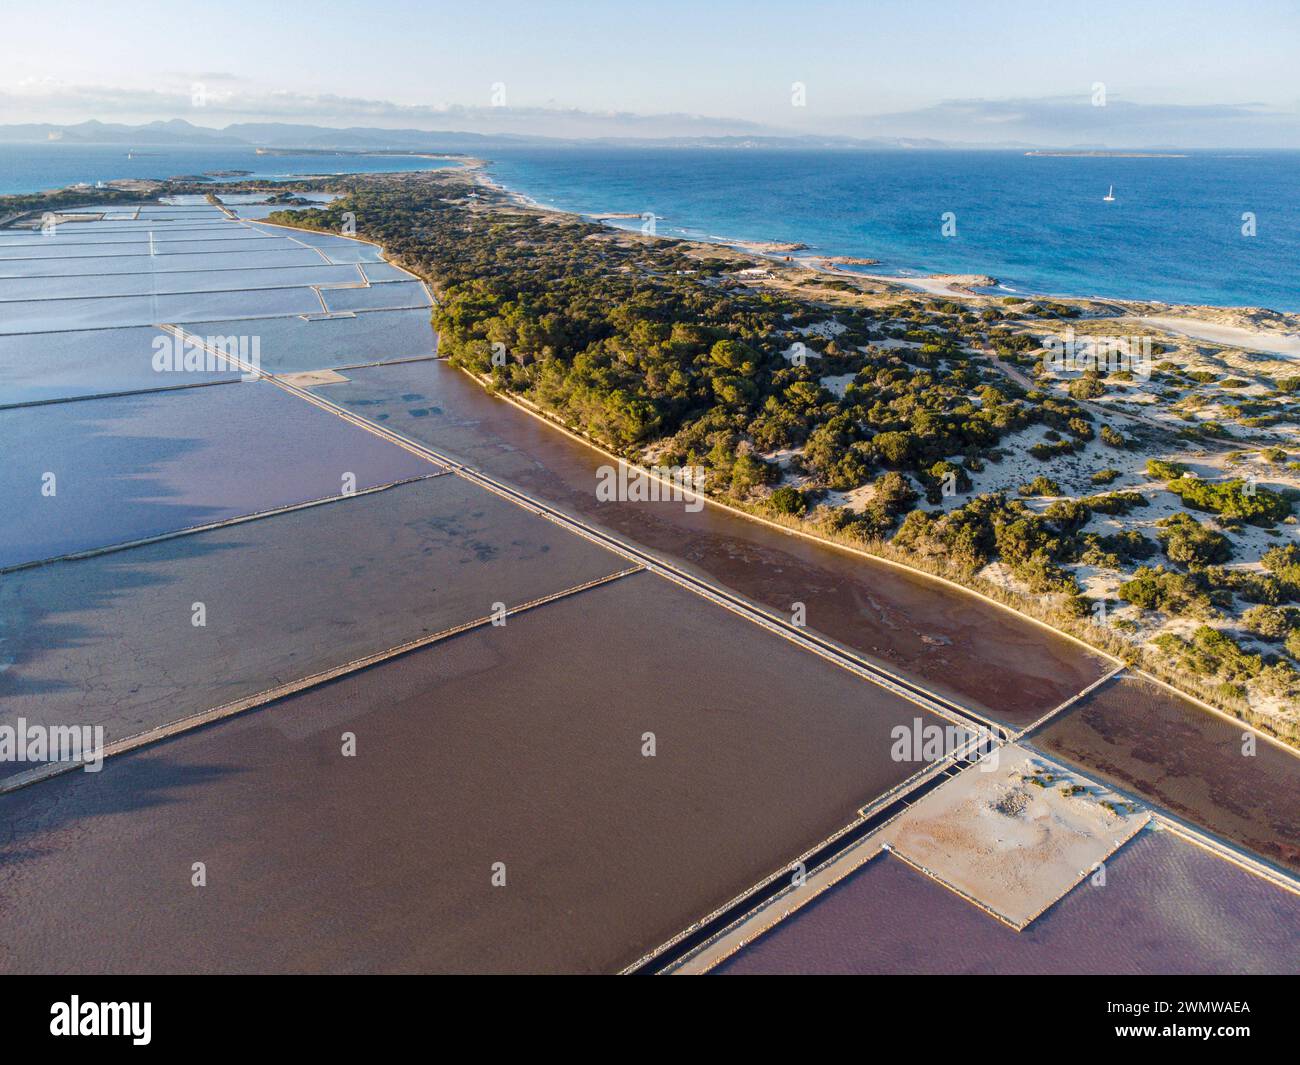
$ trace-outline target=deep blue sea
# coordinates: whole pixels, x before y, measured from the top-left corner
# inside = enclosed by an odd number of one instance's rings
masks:
[[[878,273],[990,273],[1012,291],[1300,310],[1300,152],[1192,153],[1183,158],[1030,157],[1019,152],[550,149],[493,153],[492,174],[502,183],[546,205],[577,212],[653,212],[659,235],[806,243],[820,253],[879,259]],[[943,213],[956,215],[956,236],[941,236]],[[1256,236],[1242,235],[1244,212],[1255,213]],[[1103,201],[1113,184],[1115,202]]]
[[[494,150],[490,172],[499,181],[545,205],[585,213],[654,213],[657,233],[704,239],[802,242],[818,253],[879,259],[875,272],[907,275],[932,272],[992,274],[1008,291],[1300,309],[1300,152],[1195,152],[1181,158],[1030,157],[1018,152],[633,149],[603,147]],[[434,161],[398,157],[258,156],[249,148],[140,148],[150,154],[128,159],[125,146],[0,145],[0,192],[32,191],[85,181],[243,169],[268,178],[314,173],[402,170],[441,165]],[[942,236],[942,215],[955,215],[956,236]],[[1256,236],[1241,233],[1246,211],[1255,215]],[[1115,202],[1102,201],[1113,184]]]

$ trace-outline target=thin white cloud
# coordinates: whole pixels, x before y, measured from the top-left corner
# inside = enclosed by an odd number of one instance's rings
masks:
[[[337,125],[365,124],[385,128],[405,128],[568,137],[718,135],[764,133],[765,127],[746,120],[683,114],[643,115],[626,112],[534,107],[407,104],[331,94],[312,94],[290,91],[254,92],[226,87],[218,78],[197,77],[170,89],[137,89],[103,86],[79,86],[50,82],[20,84],[0,92],[0,122],[63,122],[93,118],[127,122],[182,117],[199,125],[214,126],[229,122],[319,122]]]
[[[469,106],[462,104],[413,104],[333,94],[251,90],[230,75],[215,72],[154,89],[74,85],[46,79],[22,82],[0,91],[0,123],[75,122],[91,119],[127,122],[180,118],[216,129],[228,124],[276,122],[571,138],[620,137],[660,138],[790,135],[796,132],[742,119],[685,114],[649,114],[528,106]],[[948,100],[930,107],[888,114],[831,116],[802,126],[797,133],[864,138],[914,138],[964,144],[1135,147],[1300,147],[1300,115],[1258,103],[1188,105],[1148,104],[1113,97],[1095,107],[1088,96],[990,100],[976,99]]]
[[[926,108],[884,115],[845,117],[839,124],[841,131],[856,136],[921,136],[957,141],[981,142],[996,139],[1062,146],[1087,142],[1122,148],[1167,145],[1186,147],[1300,147],[1300,114],[1252,102],[1232,104],[1147,104],[1110,96],[1099,106],[1083,95],[1029,99],[979,100],[951,100]]]

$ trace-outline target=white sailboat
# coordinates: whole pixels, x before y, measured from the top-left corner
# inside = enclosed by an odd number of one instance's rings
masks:
[[[1113,185],[1110,185],[1108,193],[1103,199],[1104,202],[1114,202],[1115,198],[1113,190]]]

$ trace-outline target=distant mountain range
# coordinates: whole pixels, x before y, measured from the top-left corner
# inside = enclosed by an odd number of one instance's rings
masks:
[[[218,129],[199,126],[180,119],[135,125],[108,123],[93,120],[67,126],[43,123],[0,125],[0,143],[54,142],[76,144],[118,144],[136,147],[161,146],[239,146],[288,149],[331,150],[410,150],[470,153],[508,146],[573,146],[584,145],[734,149],[774,148],[801,149],[936,149],[976,147],[927,138],[748,135],[721,136],[558,138],[505,133],[487,134],[453,131],[359,127],[337,128],[287,123],[237,123]],[[1010,142],[980,148],[1032,149],[1041,145]]]

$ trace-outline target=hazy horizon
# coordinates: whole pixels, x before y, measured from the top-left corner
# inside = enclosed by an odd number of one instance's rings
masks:
[[[707,7],[666,0],[650,16],[622,3],[594,10],[565,1],[540,10],[510,0],[481,9],[403,2],[386,4],[382,16],[352,0],[320,4],[298,21],[267,23],[263,8],[243,0],[177,17],[171,4],[146,3],[128,23],[110,9],[87,9],[65,0],[11,4],[19,25],[57,25],[59,32],[11,34],[0,47],[0,124],[73,124],[88,120],[132,124],[180,118],[216,130],[233,123],[276,121],[334,127],[358,126],[556,137],[818,136],[931,139],[968,145],[1103,146],[1107,148],[1300,148],[1300,92],[1291,57],[1300,38],[1300,10],[1293,3],[1254,0],[1229,20],[1210,5],[1157,1],[1137,11],[1113,0],[1008,13],[949,2],[928,5],[824,3],[800,6],[724,2]]]

